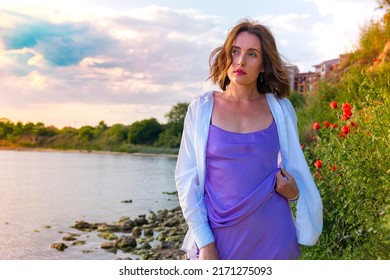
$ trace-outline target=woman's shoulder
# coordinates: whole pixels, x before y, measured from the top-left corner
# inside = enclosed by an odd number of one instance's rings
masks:
[[[202,101],[209,101],[213,99],[213,97],[214,91],[210,91],[200,94],[193,99],[194,102],[199,101],[197,102]]]
[[[287,113],[292,116],[295,116],[295,110],[291,102],[288,98],[285,97],[281,98],[277,97],[275,94],[271,93],[267,93],[266,95],[268,99],[274,100],[275,103],[275,101],[278,103],[281,108],[283,112]]]
[[[196,107],[200,105],[201,106],[207,104],[212,104],[213,100],[213,95],[214,91],[210,91],[197,95],[199,96],[194,97],[190,103],[190,107]]]

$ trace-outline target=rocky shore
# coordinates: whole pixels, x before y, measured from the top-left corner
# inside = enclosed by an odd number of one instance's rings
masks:
[[[180,249],[186,232],[188,227],[183,217],[180,206],[170,210],[165,209],[157,211],[157,213],[151,212],[147,215],[140,215],[133,220],[128,217],[121,217],[118,221],[111,224],[103,222],[98,222],[76,221],[72,228],[79,230],[81,233],[90,232],[95,232],[102,240],[100,248],[114,254],[121,250],[125,254],[130,254],[126,259],[161,260],[179,260],[186,259],[186,253]],[[85,241],[77,241],[78,234],[73,234],[63,237],[63,242],[54,243],[49,246],[62,252],[70,246],[84,244]]]

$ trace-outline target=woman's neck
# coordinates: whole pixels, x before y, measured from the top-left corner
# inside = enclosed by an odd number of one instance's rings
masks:
[[[262,96],[258,91],[256,87],[249,87],[251,88],[240,86],[233,86],[229,85],[229,86],[224,93],[225,97],[233,101],[241,102],[250,101],[254,101],[258,100],[262,98]]]

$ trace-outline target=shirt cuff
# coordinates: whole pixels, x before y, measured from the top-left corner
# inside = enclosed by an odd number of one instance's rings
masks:
[[[202,224],[192,229],[192,233],[194,237],[196,243],[199,249],[215,241],[214,236],[208,223],[205,224]]]

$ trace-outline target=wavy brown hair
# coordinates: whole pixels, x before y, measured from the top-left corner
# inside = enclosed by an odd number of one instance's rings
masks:
[[[265,26],[260,24],[255,21],[244,20],[231,29],[223,45],[223,46],[217,48],[211,52],[209,60],[210,70],[210,75],[208,79],[211,79],[214,83],[219,85],[222,90],[226,90],[226,89],[230,82],[227,72],[232,62],[231,51],[237,35],[243,32],[247,32],[256,36],[260,39],[264,68],[264,72],[260,74],[257,80],[257,88],[260,93],[263,94],[270,92],[274,93],[277,97],[281,98],[289,96],[290,90],[287,68],[277,49],[274,37],[269,29]]]

